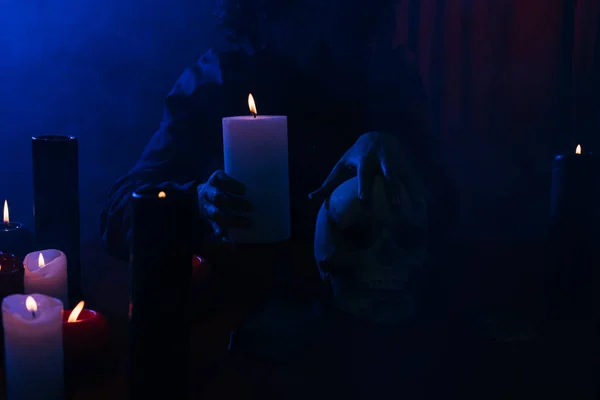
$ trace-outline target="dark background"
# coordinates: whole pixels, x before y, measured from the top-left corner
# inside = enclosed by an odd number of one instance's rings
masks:
[[[430,95],[434,129],[443,139],[446,157],[462,191],[462,218],[458,236],[467,239],[534,239],[544,234],[549,204],[550,167],[553,154],[573,151],[580,141],[585,151],[600,151],[599,93],[600,57],[598,34],[600,0],[402,0],[397,9],[398,30],[389,45],[406,45],[418,62]],[[85,241],[97,237],[98,215],[112,182],[132,166],[162,117],[163,98],[184,68],[196,60],[215,40],[211,0],[177,0],[84,2],[72,0],[0,0],[0,198],[9,200],[12,219],[32,224],[32,200],[30,136],[47,133],[76,134],[80,139],[82,233]]]

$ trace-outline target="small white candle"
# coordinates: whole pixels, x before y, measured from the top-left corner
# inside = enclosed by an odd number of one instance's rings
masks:
[[[246,197],[252,202],[253,210],[251,214],[252,224],[249,230],[239,229],[230,229],[230,237],[234,242],[247,243],[271,243],[285,240],[290,237],[290,213],[288,157],[287,116],[258,116],[253,97],[249,94],[248,103],[252,115],[223,118],[223,135],[225,172],[235,179],[245,184],[247,188]]]
[[[24,288],[25,294],[36,293],[40,293],[57,298],[65,304],[68,304],[67,267],[67,258],[65,254],[58,250],[49,249],[30,253],[24,258],[24,268],[25,272],[24,279]]]
[[[6,386],[7,400],[20,400],[24,399],[33,400],[64,400],[63,350],[62,323],[63,304],[60,300],[40,294],[24,295],[17,294],[5,297],[2,303],[2,316],[4,331]]]

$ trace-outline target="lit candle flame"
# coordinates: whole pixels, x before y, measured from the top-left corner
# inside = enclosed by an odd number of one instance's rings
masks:
[[[78,317],[83,309],[85,303],[82,299],[72,311],[69,316],[67,322],[70,323],[76,322]]]
[[[158,194],[158,198],[164,198],[166,197],[166,193],[164,191],[160,191]]]
[[[582,151],[582,149],[580,144],[578,144],[576,148],[575,153],[579,155],[583,153],[581,153]]]
[[[9,216],[9,212],[7,200],[6,199],[4,203],[3,214],[3,221],[5,224],[9,224],[10,222]]]
[[[248,96],[248,104],[250,112],[255,116],[257,115],[257,110],[255,101],[251,93]]]
[[[26,307],[27,311],[31,312],[33,317],[35,318],[35,314],[38,308],[38,306],[35,300],[32,296],[28,296],[26,299]]]
[[[40,251],[38,258],[38,267],[41,268],[45,267],[45,260],[42,253]]]

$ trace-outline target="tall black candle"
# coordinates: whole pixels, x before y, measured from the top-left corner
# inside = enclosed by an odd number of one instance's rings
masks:
[[[551,207],[549,285],[549,298],[551,318],[555,320],[580,321],[591,317],[594,312],[594,289],[598,289],[597,272],[599,268],[600,252],[600,159],[591,154],[579,154],[582,147],[578,146],[576,153],[556,156],[553,165]]]
[[[78,143],[77,138],[70,136],[41,136],[32,138],[33,177],[34,191],[34,211],[36,244],[39,249],[55,249],[63,251],[67,257],[68,288],[69,302],[71,307],[83,298],[81,287],[80,233],[79,176],[78,163]]]
[[[32,251],[34,247],[34,240],[32,232],[27,229],[21,222],[13,222],[10,218],[8,202],[5,199],[2,212],[3,220],[0,226],[0,252],[15,254],[20,260],[24,259],[25,255]]]
[[[197,196],[181,191],[164,191],[150,189],[133,193],[132,230],[132,290],[130,327],[131,399],[146,399],[159,393],[168,394],[170,398],[187,398],[188,384],[190,317],[188,299],[192,276],[193,236],[193,226],[197,210]]]

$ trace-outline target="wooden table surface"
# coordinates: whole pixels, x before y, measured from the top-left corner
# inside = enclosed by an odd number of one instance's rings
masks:
[[[477,306],[468,306],[466,298],[471,298],[470,304],[505,300],[515,294],[516,288],[511,282],[526,279],[528,274],[535,274],[535,268],[524,272],[520,264],[507,262],[518,258],[525,264],[538,257],[527,243],[528,253],[527,257],[512,245],[512,251],[499,250],[500,257],[489,257],[486,250],[461,252],[469,255],[461,261],[472,266],[461,271],[446,272],[439,279],[456,288],[446,295],[455,302],[448,307],[466,310],[464,315],[449,313],[445,320],[435,322],[439,330],[451,332],[448,336],[446,366],[448,373],[439,373],[427,384],[440,387],[438,399],[522,399],[545,398],[551,395],[556,398],[582,399],[593,398],[592,379],[586,374],[590,370],[584,366],[585,351],[575,347],[556,346],[546,340],[532,340],[503,342],[486,337],[468,354],[453,348],[455,343],[471,341],[473,336],[466,335],[460,328],[464,316],[476,310]],[[336,397],[336,385],[325,385],[329,375],[318,366],[282,364],[228,353],[229,333],[249,317],[250,313],[242,304],[223,308],[220,312],[196,322],[193,332],[192,350],[194,385],[193,398],[212,399],[251,399],[265,396],[286,399],[302,398],[325,399]],[[91,244],[82,248],[84,293],[90,307],[104,314],[109,324],[111,334],[110,359],[105,372],[69,386],[68,398],[75,400],[126,399],[127,387],[125,368],[127,349],[127,326],[129,299],[128,266],[113,259],[104,253],[99,245]],[[487,272],[481,273],[481,261],[488,257],[491,261],[486,264]],[[452,373],[453,367],[461,365],[462,374]],[[495,289],[494,300],[487,298]],[[471,288],[471,293],[465,293],[465,288]],[[462,287],[454,281],[463,281]],[[572,352],[581,352],[581,356]]]

